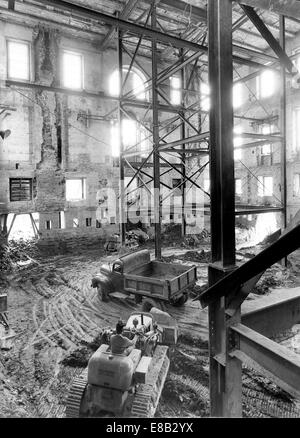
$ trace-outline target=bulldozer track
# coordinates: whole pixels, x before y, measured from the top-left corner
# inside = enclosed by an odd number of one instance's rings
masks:
[[[75,378],[71,387],[67,401],[65,413],[67,418],[80,418],[80,412],[81,402],[86,388],[87,382],[87,369],[85,369],[80,375],[79,377]]]
[[[151,392],[146,390],[143,387],[138,389],[135,395],[134,400],[132,404],[131,411],[131,415],[132,417],[145,418],[149,416],[150,409],[151,403]]]

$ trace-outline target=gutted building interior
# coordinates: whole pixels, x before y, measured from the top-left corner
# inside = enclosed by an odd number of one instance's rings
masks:
[[[38,418],[89,417],[265,417],[300,417],[300,2],[293,0],[73,0],[0,0],[0,313],[0,417]],[[106,352],[105,338],[121,317],[144,348],[136,346],[127,387],[120,377],[103,371],[104,359],[126,361]],[[144,332],[142,342],[131,325],[132,314],[139,316]]]

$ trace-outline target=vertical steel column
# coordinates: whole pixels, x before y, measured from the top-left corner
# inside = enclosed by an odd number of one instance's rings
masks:
[[[287,165],[286,146],[287,148],[286,135],[287,131],[286,124],[287,120],[286,109],[287,102],[286,81],[286,72],[285,67],[286,66],[282,65],[281,72],[281,88],[280,111],[280,129],[282,138],[281,157],[281,197],[283,210],[282,213],[282,231],[287,227]],[[286,48],[285,27],[285,17],[281,15],[279,16],[280,30],[280,44],[284,52]],[[287,266],[287,258],[285,258],[284,261],[285,266]]]
[[[118,115],[119,137],[120,154],[119,161],[119,174],[120,178],[119,187],[120,191],[119,206],[120,234],[121,234],[121,245],[124,246],[126,238],[126,220],[127,222],[126,214],[125,191],[125,185],[124,181],[125,173],[125,161],[123,155],[124,149],[124,145],[122,131],[122,124],[123,118],[122,107],[123,85],[123,58],[122,37],[122,33],[118,28],[118,48],[117,52],[118,60],[119,82],[119,90],[120,98],[118,104]]]
[[[157,81],[158,77],[157,66],[157,42],[154,37],[152,40],[152,95],[153,117],[153,153],[154,199],[154,209],[155,231],[155,257],[160,260],[161,256],[161,206],[160,183],[160,172],[159,143],[160,140],[159,135],[158,101],[157,88]],[[151,18],[151,23],[152,29],[156,30],[156,6],[154,1]]]
[[[210,167],[211,189],[211,233],[212,263],[209,267],[209,285],[213,284],[225,275],[235,269],[235,193],[233,143],[233,105],[232,100],[233,78],[232,53],[232,0],[208,0],[209,57],[209,81],[211,93],[210,128]],[[231,319],[227,316],[225,299],[221,298],[209,306],[210,371],[210,394],[211,416],[218,417],[232,417],[241,416],[241,365],[239,361],[231,359],[229,355],[230,348],[228,332],[228,327],[232,321],[240,321],[240,308],[236,311]]]
[[[186,155],[184,152],[181,156],[182,166],[183,181],[184,181],[181,188],[182,192],[182,237],[185,237],[186,233],[186,224],[185,207],[185,203],[186,199],[185,198],[186,184],[185,179],[186,181],[186,166],[185,168],[186,160]],[[182,67],[181,72],[181,87],[183,91],[184,90],[186,86],[186,74],[185,67]],[[186,128],[185,123],[186,122],[182,121],[181,126],[181,138],[185,140],[186,134]],[[181,104],[183,108],[185,105],[185,94],[182,90],[182,101]],[[181,62],[184,63],[184,52],[182,48],[180,51]],[[183,150],[187,149],[186,148],[185,144],[182,145]]]

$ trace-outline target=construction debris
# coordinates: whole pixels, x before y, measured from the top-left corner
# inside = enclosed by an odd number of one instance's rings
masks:
[[[194,262],[199,263],[209,263],[211,259],[211,252],[202,250],[200,251],[189,251],[182,253],[184,254],[179,254],[168,256],[163,256],[162,260],[169,263],[173,263],[176,262],[176,259],[179,260]]]
[[[40,257],[39,256],[39,251],[36,245],[36,240],[27,240],[21,239],[17,241],[10,241],[8,245],[3,245],[1,255],[0,253],[1,272],[8,272],[16,268],[24,266],[33,263],[37,264],[36,258]]]
[[[14,417],[64,417],[66,395],[73,379],[87,363],[89,352],[95,351],[100,341],[99,337],[102,329],[113,326],[119,318],[126,319],[130,310],[119,299],[106,303],[99,301],[97,292],[90,287],[90,278],[108,258],[103,255],[104,251],[98,246],[93,249],[82,250],[76,254],[67,254],[49,257],[36,257],[36,263],[31,263],[9,272],[1,285],[3,292],[8,294],[8,305],[10,325],[17,335],[13,340],[13,349],[1,352],[0,375],[4,374],[5,384],[0,385],[0,416]],[[177,319],[181,335],[175,353],[175,362],[171,360],[172,366],[158,408],[156,417],[201,416],[208,416],[208,372],[209,368],[208,343],[198,337],[207,334],[207,324],[198,302],[188,301],[183,308],[171,308],[172,315]],[[275,392],[271,383],[266,378],[263,390],[254,373],[244,376],[243,395],[243,415],[252,417],[261,416],[267,417],[300,416],[293,402]],[[300,269],[295,258],[291,257],[291,269],[287,269],[275,264],[265,275],[285,284],[295,281],[296,274]],[[171,254],[182,256],[181,263],[194,263],[184,258],[210,259],[210,253],[206,250],[184,251],[179,245],[174,252],[173,246],[166,250]],[[195,262],[201,271],[201,283],[195,287],[201,289],[201,284],[207,282],[207,263]],[[241,255],[251,256],[251,249],[246,249]]]

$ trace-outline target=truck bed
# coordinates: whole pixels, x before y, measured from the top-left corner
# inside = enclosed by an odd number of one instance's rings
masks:
[[[142,265],[129,272],[124,273],[124,289],[129,292],[137,294],[159,298],[167,301],[168,300],[173,297],[181,295],[183,290],[194,284],[197,278],[196,267],[194,266],[190,267],[178,264],[172,264],[155,261],[150,262]]]

